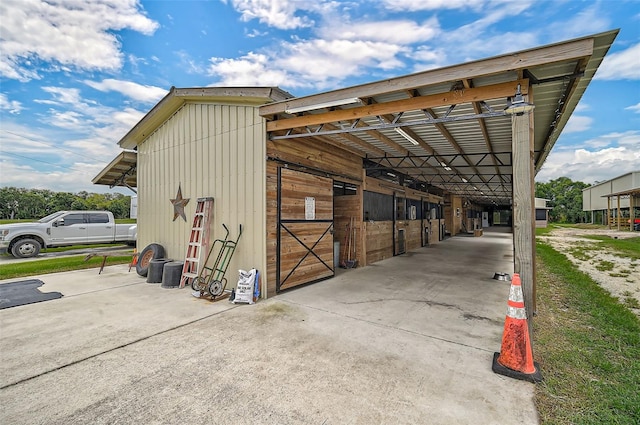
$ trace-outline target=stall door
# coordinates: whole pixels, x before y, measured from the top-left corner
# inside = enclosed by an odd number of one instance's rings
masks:
[[[276,292],[334,276],[333,261],[333,181],[330,179],[284,168],[278,168],[278,241],[276,279]]]

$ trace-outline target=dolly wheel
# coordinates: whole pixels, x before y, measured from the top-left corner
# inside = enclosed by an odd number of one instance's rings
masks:
[[[208,288],[208,292],[210,293],[212,297],[216,297],[222,294],[224,288],[222,282],[217,280],[213,280],[210,284]]]

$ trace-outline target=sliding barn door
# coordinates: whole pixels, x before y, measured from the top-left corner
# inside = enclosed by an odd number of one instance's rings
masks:
[[[276,285],[276,292],[334,276],[333,259],[333,179],[326,178],[284,168],[278,168],[278,239]]]

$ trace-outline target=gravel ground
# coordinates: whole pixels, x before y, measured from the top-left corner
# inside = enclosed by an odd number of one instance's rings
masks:
[[[639,237],[640,233],[635,232],[600,229],[556,228],[548,235],[537,237],[542,241],[549,244],[555,249],[565,254],[582,271],[589,275],[613,296],[623,301],[628,298],[635,298],[640,304],[640,261],[621,256],[603,245],[597,240],[590,239],[583,237],[589,235],[608,236],[612,238],[621,239]],[[640,309],[631,307],[632,311],[640,317]],[[624,304],[629,306],[629,302]]]

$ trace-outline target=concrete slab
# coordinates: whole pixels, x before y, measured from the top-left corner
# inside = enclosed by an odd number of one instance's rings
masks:
[[[39,276],[45,283],[42,291],[61,291],[65,298],[0,311],[1,347],[0,423],[24,424],[117,423],[173,424],[182,422],[193,424],[421,424],[537,424],[532,385],[491,373],[492,354],[499,350],[510,283],[491,279],[495,271],[512,273],[512,235],[485,232],[483,238],[457,237],[404,256],[393,258],[368,267],[342,271],[334,279],[303,287],[253,305],[234,305],[222,300],[215,303],[191,297],[190,290],[163,289],[126,270],[128,266],[109,266],[99,276],[95,270]]]

